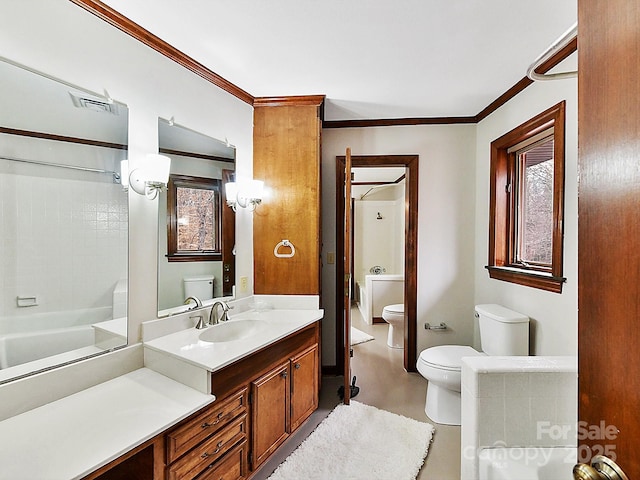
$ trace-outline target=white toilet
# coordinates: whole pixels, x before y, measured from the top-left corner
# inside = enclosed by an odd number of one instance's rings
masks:
[[[392,348],[400,349],[404,348],[404,304],[392,304],[384,307],[382,313],[382,318],[389,324],[387,341],[387,345]]]
[[[198,276],[183,277],[183,281],[185,298],[192,296],[197,298],[202,301],[209,300],[214,297],[214,275],[200,275]]]
[[[482,353],[468,346],[446,345],[428,348],[421,352],[417,362],[417,369],[428,381],[425,409],[427,416],[436,423],[450,425],[461,425],[461,359],[465,357],[485,355],[516,356],[525,356],[529,354],[529,317],[495,304],[486,304],[475,306],[475,316],[479,321],[480,340]]]

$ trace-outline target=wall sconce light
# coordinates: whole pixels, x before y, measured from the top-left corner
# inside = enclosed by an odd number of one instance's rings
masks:
[[[120,182],[123,189],[126,193],[129,189],[129,164],[128,160],[122,160],[120,163]]]
[[[238,180],[238,182],[230,182],[225,185],[226,202],[235,212],[238,206],[247,209],[250,211],[254,211],[261,202],[263,197],[264,182],[259,180]]]
[[[132,170],[129,175],[129,185],[137,194],[144,195],[150,200],[154,200],[160,191],[166,187],[168,182],[170,170],[170,158],[163,155],[153,154],[149,154],[139,163],[138,167]]]

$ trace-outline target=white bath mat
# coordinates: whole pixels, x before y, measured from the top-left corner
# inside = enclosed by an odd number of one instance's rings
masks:
[[[427,454],[434,430],[432,425],[352,401],[350,406],[338,405],[330,414],[311,434],[275,471],[268,480],[415,480]]]
[[[350,344],[351,346],[374,340],[374,337],[354,327],[351,327]]]

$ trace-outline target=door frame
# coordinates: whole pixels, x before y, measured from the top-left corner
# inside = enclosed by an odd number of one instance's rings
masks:
[[[405,184],[405,261],[404,303],[405,307],[404,326],[404,367],[407,372],[417,372],[416,366],[417,356],[417,258],[418,236],[418,171],[419,155],[351,155],[352,167],[406,167]],[[343,229],[345,201],[344,194],[345,170],[345,156],[336,156],[336,260],[336,316],[336,364],[341,366],[344,362],[344,327],[343,322],[344,298],[341,294],[344,284],[344,268],[341,261],[344,257],[344,241],[340,233]]]

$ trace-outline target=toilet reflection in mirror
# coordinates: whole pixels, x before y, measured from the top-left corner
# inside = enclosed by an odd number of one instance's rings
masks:
[[[171,169],[167,190],[159,194],[158,213],[158,316],[162,317],[190,308],[184,304],[186,297],[197,296],[203,303],[214,298],[234,296],[235,286],[235,213],[226,204],[224,184],[235,179],[235,147],[170,121],[159,118],[158,122],[159,142],[159,153],[171,158]]]

